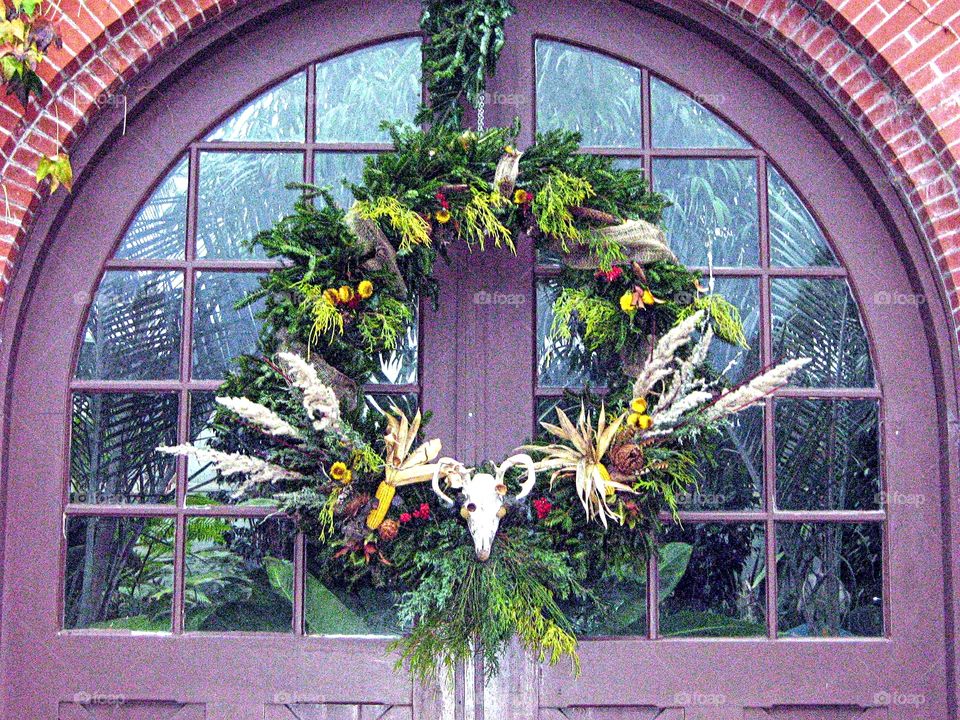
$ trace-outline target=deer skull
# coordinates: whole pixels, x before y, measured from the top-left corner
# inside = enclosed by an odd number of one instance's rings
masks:
[[[459,462],[451,458],[441,458],[433,478],[433,490],[449,508],[456,503],[442,491],[439,480],[442,473],[448,486],[461,491],[463,499],[460,512],[466,521],[475,546],[477,558],[482,562],[489,558],[500,521],[507,511],[505,500],[508,490],[504,481],[506,473],[513,466],[521,464],[527,468],[527,479],[522,483],[520,492],[513,498],[520,501],[531,492],[535,483],[534,463],[527,454],[519,454],[506,459],[495,471],[495,475],[485,473],[473,474]]]

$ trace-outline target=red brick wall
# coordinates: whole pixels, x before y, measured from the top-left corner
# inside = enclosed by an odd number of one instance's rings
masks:
[[[912,210],[939,265],[952,304],[956,325],[960,329],[960,169],[960,3],[956,0],[703,0],[781,51],[834,101],[881,157]],[[81,133],[109,91],[129,79],[154,59],[162,50],[245,0],[61,0],[59,5],[64,48],[52,51],[42,73],[50,88],[40,108],[31,107],[24,117],[16,99],[0,98],[0,169],[10,213],[0,211],[0,297],[15,269],[18,249],[43,198],[32,177],[39,153],[53,151],[59,138],[68,145]]]

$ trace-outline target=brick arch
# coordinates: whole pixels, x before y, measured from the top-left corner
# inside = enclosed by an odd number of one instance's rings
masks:
[[[940,272],[953,312],[955,332],[960,326],[960,69],[960,25],[960,13],[947,9],[952,0],[698,0],[721,13],[784,55],[822,91],[870,144],[908,205]],[[39,106],[32,102],[25,115],[16,100],[8,96],[0,100],[0,167],[5,193],[0,199],[0,299],[15,268],[19,248],[46,193],[35,182],[33,172],[40,154],[55,152],[58,139],[69,148],[105,104],[120,96],[111,94],[163,54],[163,50],[252,0],[62,0],[60,25],[64,40],[64,49],[52,51],[41,72],[49,88]]]

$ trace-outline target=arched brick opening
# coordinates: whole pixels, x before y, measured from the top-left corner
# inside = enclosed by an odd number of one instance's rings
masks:
[[[957,327],[960,323],[960,87],[960,14],[948,0],[695,0],[699,4],[721,13],[782,54],[831,100],[879,156],[921,230],[932,257],[938,264]],[[0,100],[0,166],[5,192],[0,231],[0,298],[16,267],[17,256],[46,190],[38,188],[33,173],[39,154],[54,152],[58,139],[69,148],[99,112],[135,104],[137,99],[123,95],[125,84],[187,36],[251,4],[250,0],[102,0],[64,0],[60,5],[64,49],[53,51],[42,70],[48,89],[39,105],[32,104],[25,114],[10,95]]]

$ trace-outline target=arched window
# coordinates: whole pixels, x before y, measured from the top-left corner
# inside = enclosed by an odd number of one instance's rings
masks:
[[[665,527],[660,552],[643,577],[618,578],[607,626],[581,629],[582,678],[511,654],[496,681],[483,688],[481,668],[458,667],[446,695],[437,696],[394,667],[385,636],[395,630],[388,599],[325,583],[306,538],[266,506],[239,502],[208,468],[151,452],[158,445],[209,438],[212,400],[234,358],[256,348],[258,303],[237,306],[274,265],[245,242],[287,211],[298,192],[288,182],[327,182],[341,204],[351,199],[341,180],[358,178],[364,156],[389,149],[380,119],[411,119],[421,99],[417,2],[301,3],[196,42],[144,74],[125,135],[106,119],[82,140],[88,163],[69,202],[45,204],[9,292],[8,435],[4,444],[5,501],[3,637],[7,654],[33,671],[10,677],[6,712],[22,717],[397,718],[487,717],[511,718],[704,716],[771,717],[896,717],[891,693],[920,692],[933,716],[946,716],[947,693],[941,497],[950,469],[941,460],[955,390],[939,376],[938,330],[949,309],[901,302],[933,284],[916,237],[883,177],[834,113],[787,66],[719,20],[693,14],[683,22],[627,3],[519,2],[485,103],[487,125],[522,120],[521,149],[551,127],[578,128],[586,148],[643,170],[653,188],[672,199],[663,219],[675,252],[741,309],[751,350],[717,350],[712,362],[742,377],[787,355],[816,357],[797,383],[741,418],[682,505],[682,525]],[[556,266],[519,237],[516,255],[450,247],[450,264],[437,263],[441,308],[422,306],[416,329],[364,388],[370,403],[401,402],[427,409],[446,450],[469,464],[500,457],[537,431],[537,420],[604,373],[572,373],[547,341]],[[504,305],[483,302],[494,291],[517,299]]]

